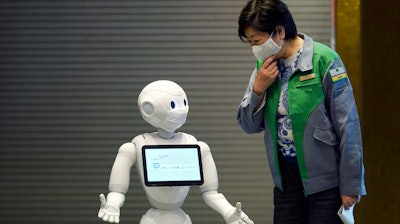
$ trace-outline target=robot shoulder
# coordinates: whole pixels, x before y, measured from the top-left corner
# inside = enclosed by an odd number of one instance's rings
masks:
[[[136,136],[131,142],[139,148],[140,148],[144,145],[148,145],[157,144],[156,140],[154,138],[154,133],[143,133],[143,134]]]
[[[197,143],[197,139],[192,135],[187,133],[179,132],[179,136],[180,135],[182,139],[182,143],[187,144],[193,144]]]
[[[137,156],[136,155],[136,150],[135,146],[132,142],[128,142],[121,145],[118,151],[118,155],[121,156],[127,157],[128,158],[133,162],[135,161]]]
[[[119,149],[119,152],[124,153],[135,153],[136,151],[135,146],[132,142],[128,142],[123,144],[122,144]]]
[[[210,152],[211,150],[207,143],[206,143],[202,141],[198,141],[197,143],[200,147],[202,153],[206,152]]]

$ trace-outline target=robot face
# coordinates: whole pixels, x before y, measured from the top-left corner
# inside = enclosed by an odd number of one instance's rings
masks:
[[[141,92],[138,99],[138,105],[143,118],[145,120],[154,127],[162,129],[169,132],[173,132],[185,123],[189,108],[186,95],[183,89],[177,84],[171,81],[164,80],[160,80],[148,84]]]

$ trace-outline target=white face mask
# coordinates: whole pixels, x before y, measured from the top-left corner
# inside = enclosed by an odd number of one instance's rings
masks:
[[[262,44],[260,45],[256,45],[252,46],[252,50],[255,57],[259,60],[264,61],[271,56],[279,52],[281,48],[282,42],[281,43],[279,47],[272,39],[273,34],[272,32],[269,38],[269,39]]]

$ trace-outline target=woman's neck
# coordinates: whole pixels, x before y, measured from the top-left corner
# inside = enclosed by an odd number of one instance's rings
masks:
[[[293,40],[283,42],[282,49],[276,57],[276,58],[285,59],[289,58],[298,52],[302,47],[304,43],[304,39],[298,36],[295,36],[297,37]]]

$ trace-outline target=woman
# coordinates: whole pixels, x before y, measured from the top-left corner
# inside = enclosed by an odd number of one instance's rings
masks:
[[[257,60],[256,67],[252,74],[246,91],[237,112],[237,121],[246,133],[258,133],[264,131],[264,138],[269,166],[274,182],[274,223],[317,223],[322,224],[341,223],[336,211],[342,206],[347,210],[360,201],[360,197],[366,194],[364,179],[363,152],[359,119],[351,85],[344,65],[337,53],[323,44],[313,41],[311,37],[298,33],[291,14],[285,3],[280,0],[249,0],[240,13],[238,33],[240,38],[250,44]]]

